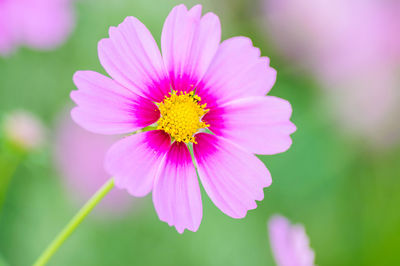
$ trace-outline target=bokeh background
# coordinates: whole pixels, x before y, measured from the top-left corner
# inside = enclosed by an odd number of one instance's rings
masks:
[[[101,164],[101,154],[112,141],[98,139],[75,127],[68,119],[68,111],[72,105],[68,94],[75,88],[71,78],[75,71],[89,69],[104,73],[97,58],[97,41],[108,36],[108,28],[119,24],[128,15],[137,16],[150,30],[159,43],[163,23],[170,10],[182,1],[189,7],[201,2],[204,12],[212,11],[221,18],[223,39],[239,35],[249,36],[264,56],[270,57],[272,66],[278,71],[278,80],[270,94],[290,100],[294,110],[292,120],[299,128],[293,135],[293,146],[283,154],[260,157],[272,173],[273,185],[265,190],[265,198],[245,219],[235,220],[225,215],[214,206],[203,191],[204,216],[199,231],[181,234],[157,218],[150,196],[134,199],[118,189],[84,221],[50,261],[50,265],[274,265],[266,225],[272,214],[279,213],[296,222],[304,224],[316,256],[316,265],[400,265],[400,199],[399,92],[399,25],[400,9],[397,1],[342,1],[344,6],[334,8],[329,1],[284,0],[279,4],[295,5],[295,12],[290,12],[268,0],[177,1],[127,0],[79,0],[71,3],[75,16],[74,28],[64,43],[53,49],[44,51],[24,46],[0,59],[0,113],[2,119],[14,110],[25,109],[37,116],[44,124],[46,137],[40,147],[30,152],[22,152],[7,144],[5,133],[1,133],[0,179],[12,172],[12,178],[5,192],[1,190],[0,223],[0,265],[30,265],[96,188],[107,178]],[[347,58],[354,52],[378,42],[379,33],[386,34],[384,38],[390,44],[368,49],[358,62],[345,70],[346,74],[325,74],[324,69],[331,62],[329,57],[322,56],[319,47],[326,47],[328,56],[344,58],[335,61],[337,68],[345,68]],[[387,12],[372,18],[364,14],[380,10],[374,7],[358,16],[357,9],[351,2],[364,6],[368,2],[388,4]],[[393,74],[391,86],[365,73],[389,72]],[[391,107],[390,111],[369,119],[371,112],[382,107]],[[377,50],[390,55],[377,54],[378,59],[389,56],[391,60],[374,61],[369,55]],[[337,42],[346,52],[338,53],[338,46],[325,46]],[[347,19],[344,14],[352,14],[358,21]],[[372,41],[362,39],[364,30]],[[377,69],[359,71],[366,65]],[[377,21],[373,27],[362,22]],[[382,18],[394,18],[384,24]]]

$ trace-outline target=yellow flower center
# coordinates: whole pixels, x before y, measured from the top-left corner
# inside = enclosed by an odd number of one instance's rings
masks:
[[[160,103],[158,105],[161,116],[158,122],[158,129],[162,130],[169,134],[175,141],[188,143],[191,142],[196,143],[194,135],[200,129],[208,127],[210,126],[202,121],[202,117],[210,110],[206,109],[205,110],[206,104],[200,105],[201,98],[192,91],[188,93],[184,92],[177,93],[176,91],[172,91],[169,96],[165,96],[164,100]]]

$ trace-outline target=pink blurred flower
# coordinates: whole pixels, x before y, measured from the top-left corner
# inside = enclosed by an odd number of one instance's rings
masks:
[[[326,90],[328,97],[336,108],[335,113],[346,128],[363,135],[373,140],[387,140],[390,134],[396,134],[399,128],[392,123],[399,119],[400,85],[399,71],[400,67],[400,2],[389,0],[339,0],[335,1],[321,0],[304,1],[300,0],[265,0],[265,16],[269,30],[281,51],[292,60],[296,60],[298,65],[312,72]]]
[[[81,205],[89,199],[111,176],[104,170],[104,156],[116,138],[112,136],[104,136],[91,133],[83,129],[74,123],[68,114],[66,113],[57,119],[59,121],[55,131],[54,154],[55,162],[70,197],[77,205]],[[99,205],[99,210],[98,214],[101,215],[112,213],[117,214],[123,214],[131,204],[132,200],[126,192],[121,190],[113,190],[107,195]]]
[[[298,224],[292,226],[289,221],[284,217],[276,215],[269,220],[268,229],[270,238],[270,242],[275,260],[278,266],[314,266],[314,252],[309,245],[309,240],[303,226]]]
[[[6,139],[25,151],[29,151],[35,149],[39,147],[44,143],[45,137],[45,130],[43,125],[41,121],[33,114],[27,111],[23,110],[16,110],[6,115],[3,122],[3,129]]]
[[[96,133],[109,134],[129,133],[154,124],[153,130],[129,136],[118,142],[111,148],[106,157],[106,169],[115,179],[116,186],[128,190],[130,194],[139,197],[144,196],[153,190],[153,203],[160,219],[175,227],[181,233],[186,229],[197,231],[202,218],[202,204],[196,171],[187,145],[193,143],[194,156],[202,184],[215,205],[226,214],[234,218],[243,218],[248,210],[256,208],[256,200],[263,200],[263,188],[271,185],[271,178],[266,166],[252,153],[273,154],[287,150],[291,144],[290,134],[295,131],[295,127],[289,120],[292,111],[288,101],[266,95],[275,83],[276,71],[269,66],[269,58],[260,57],[260,51],[253,46],[250,39],[243,37],[235,37],[220,43],[220,21],[214,13],[208,13],[201,17],[202,7],[198,5],[189,10],[182,4],[174,8],[166,19],[161,36],[162,57],[153,36],[140,21],[133,17],[129,17],[117,27],[111,27],[109,33],[110,37],[99,42],[98,49],[100,61],[112,79],[92,71],[78,71],[74,76],[74,81],[79,90],[70,93],[77,106],[72,112],[73,119],[81,126]],[[206,133],[207,128],[215,134]]]
[[[25,45],[35,49],[44,50],[52,49],[63,43],[71,31],[74,25],[74,16],[71,5],[72,0],[0,0],[0,55],[7,55],[21,45]]]

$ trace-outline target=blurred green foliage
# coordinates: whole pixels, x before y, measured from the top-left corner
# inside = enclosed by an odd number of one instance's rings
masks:
[[[344,136],[328,117],[320,98],[320,91],[311,77],[292,68],[290,62],[283,61],[273,50],[259,15],[256,1],[202,1],[205,11],[213,11],[220,16],[224,39],[237,35],[249,36],[265,55],[270,57],[272,66],[278,70],[278,81],[271,93],[289,100],[294,108],[293,119],[299,130],[293,135],[293,147],[287,152],[277,156],[260,156],[272,173],[273,185],[265,191],[265,198],[256,210],[250,211],[245,219],[234,220],[221,213],[211,202],[203,191],[204,217],[197,233],[187,232],[181,235],[157,218],[149,196],[136,201],[142,207],[132,206],[127,216],[103,219],[90,215],[52,259],[49,265],[274,265],[265,224],[272,214],[281,213],[293,221],[304,224],[315,252],[317,265],[400,265],[400,257],[397,253],[400,246],[400,192],[400,150],[373,151],[366,143]],[[0,113],[20,108],[32,111],[45,121],[51,132],[59,112],[71,103],[69,93],[74,87],[71,77],[76,70],[89,69],[104,73],[97,58],[97,41],[107,36],[108,27],[119,24],[128,15],[136,16],[149,28],[158,42],[164,20],[177,1],[113,0],[76,1],[77,27],[68,42],[56,51],[38,52],[23,48],[10,58],[0,59]],[[34,153],[24,159],[15,172],[0,218],[0,255],[11,265],[30,265],[50,241],[78,209],[67,199],[74,196],[65,191],[53,165],[50,133],[49,142],[44,151]]]

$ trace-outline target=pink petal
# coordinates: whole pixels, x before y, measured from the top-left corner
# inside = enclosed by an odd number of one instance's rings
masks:
[[[160,220],[167,222],[170,226],[174,225],[180,234],[186,229],[193,231],[197,231],[202,218],[202,205],[199,185],[196,172],[192,160],[191,156],[186,144],[175,142],[171,147],[166,157],[163,165],[155,182],[153,197],[154,204]]]
[[[263,188],[269,186],[272,182],[269,171],[261,161],[255,156],[245,151],[233,143],[220,137],[205,133],[198,133],[196,137],[197,144],[194,144],[194,153],[197,163],[199,175],[202,183],[207,193],[216,206],[224,213],[234,218],[243,218],[246,214],[248,210],[257,208],[255,200],[262,200],[264,196]]]
[[[106,156],[105,166],[110,175],[114,177],[116,186],[120,188],[128,190],[128,192],[134,196],[139,197],[147,195],[152,189],[155,177],[164,156],[170,148],[170,139],[169,135],[159,130],[155,130],[129,136],[114,144],[108,152]]]
[[[217,101],[221,103],[244,97],[255,96],[263,96],[267,94],[275,83],[276,77],[276,71],[269,66],[269,59],[266,57],[260,57],[260,50],[252,45],[251,39],[244,37],[234,37],[222,42],[214,58],[197,91],[201,97],[207,97],[209,107],[213,105],[212,101]]]
[[[111,79],[93,71],[79,71],[75,73],[73,80],[79,90],[71,92],[71,97],[78,106],[73,109],[71,114],[75,122],[84,128],[95,133],[108,134],[114,134],[129,133],[147,126],[157,121],[159,117],[159,112],[157,106],[149,100],[135,94],[120,85]]]
[[[268,224],[271,246],[276,263],[280,266],[314,266],[314,252],[309,245],[309,240],[302,225],[291,225],[289,221],[285,217],[279,216],[273,216],[270,220]]]
[[[201,19],[201,6],[197,5],[188,11],[185,5],[178,5],[171,11],[166,20],[162,32],[161,43],[163,58],[173,86],[175,90],[182,91],[187,91],[194,87],[202,77],[206,71],[219,46],[221,32],[219,19],[214,13],[207,13]]]
[[[111,77],[127,88],[138,94],[149,98],[154,101],[160,102],[170,91],[169,83],[158,46],[148,29],[137,19],[133,17],[128,17],[117,27],[111,27],[109,31],[110,38],[101,40],[98,45],[99,58],[102,65]]]
[[[263,97],[256,97],[244,98],[227,103],[217,108],[211,110],[204,116],[203,120],[210,124],[210,130],[217,135],[222,136],[234,142],[250,151],[251,153],[262,154],[274,154],[286,151],[291,146],[292,142],[290,136],[296,129],[295,125],[289,121],[292,111],[290,104],[285,100],[276,97],[268,96]]]

